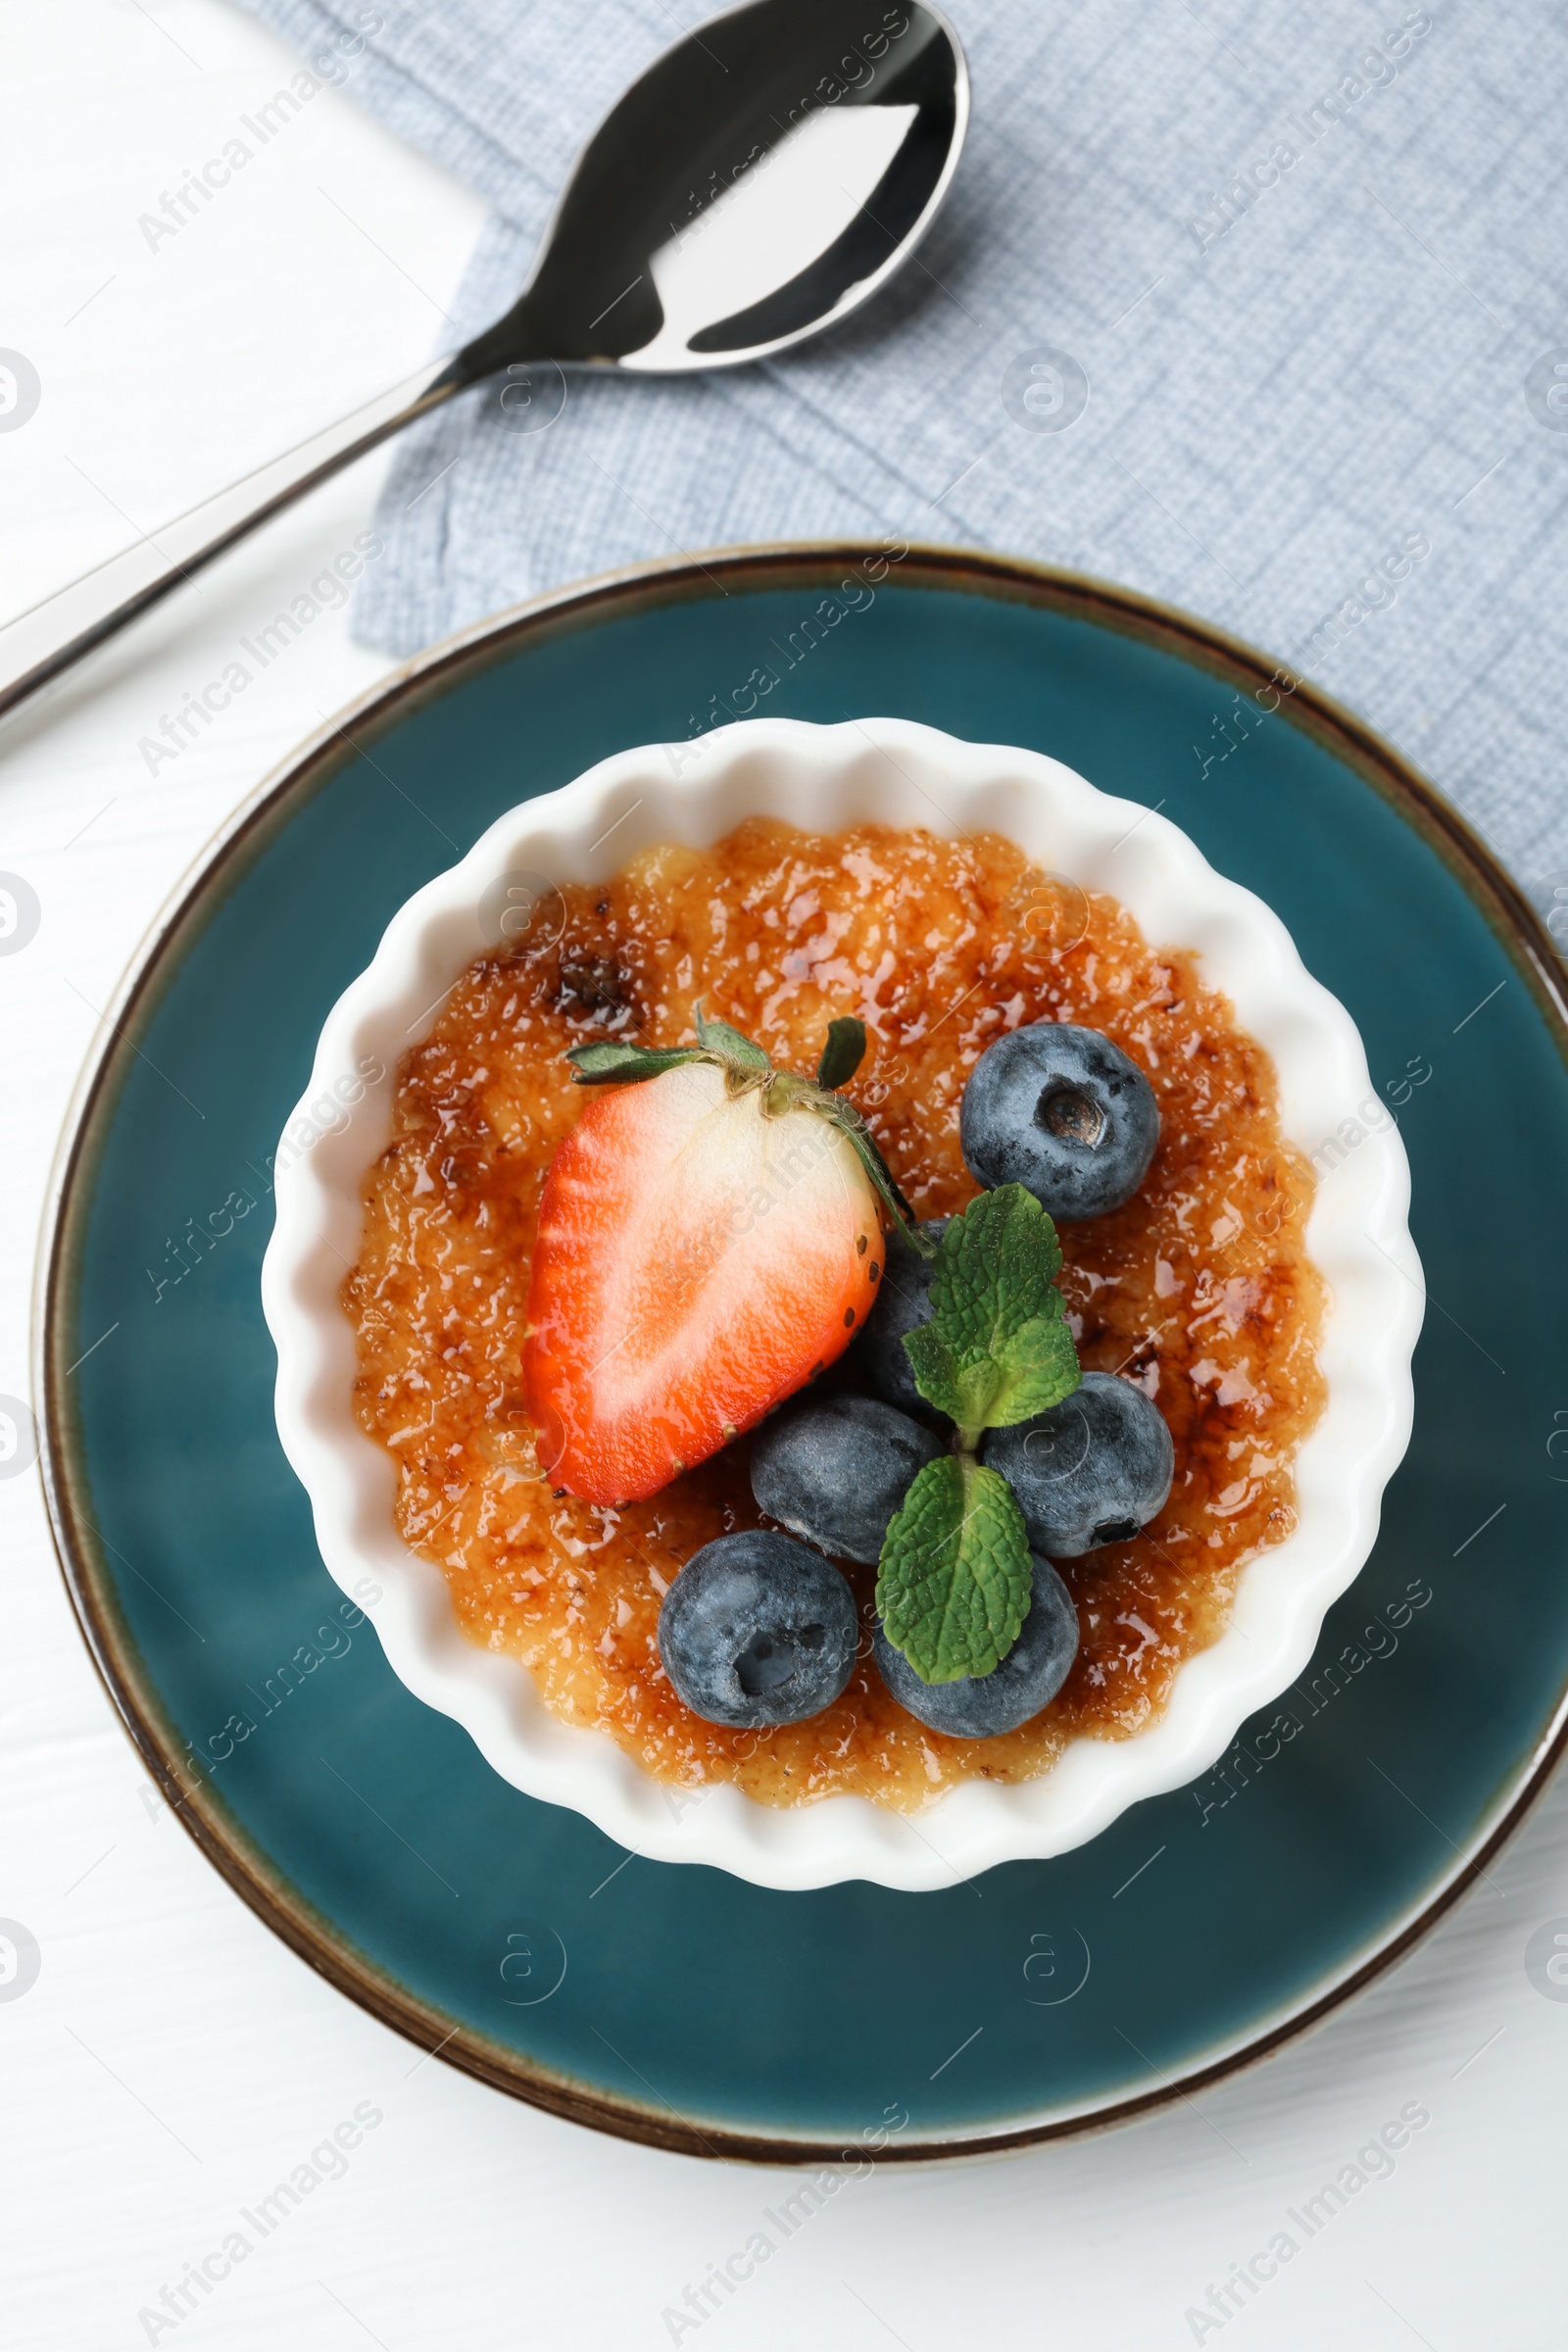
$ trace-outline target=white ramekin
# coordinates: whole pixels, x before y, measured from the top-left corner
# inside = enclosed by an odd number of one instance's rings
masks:
[[[615,1841],[651,1859],[710,1864],[760,1885],[794,1890],[858,1878],[911,1891],[945,1886],[1006,1860],[1054,1856],[1097,1835],[1133,1802],[1183,1786],[1217,1761],[1248,1715],[1278,1695],[1309,1662],[1325,1612],[1364,1565],[1377,1532],[1382,1492],[1406,1447],[1413,1415],[1411,1358],[1424,1308],[1420,1266],[1407,1229],[1408,1166],[1396,1125],[1378,1109],[1359,1034],[1345,1008],[1306,972],[1281,920],[1253,895],[1218,875],[1177,826],[1034,752],[960,742],[929,728],[887,718],[826,727],[769,718],[721,728],[695,743],[631,749],[500,818],[459,864],[427,884],[393,917],[373,960],[328,1014],[310,1084],[277,1154],[276,1222],[262,1275],[265,1310],[278,1354],[275,1413],[284,1451],[310,1495],[322,1560],[348,1593],[382,1588],[369,1610],[391,1666],[414,1693],[463,1724],[496,1772],[530,1795],[577,1809]],[[1162,1717],[1131,1740],[1078,1738],[1049,1773],[1016,1787],[970,1780],[911,1820],[852,1795],[786,1810],[764,1807],[725,1784],[705,1792],[674,1790],[649,1776],[605,1734],[569,1727],[546,1709],[520,1662],[476,1646],[459,1631],[441,1570],[406,1548],[394,1527],[395,1467],[354,1419],[355,1342],[338,1292],[361,1244],[362,1181],[390,1137],[394,1073],[460,973],[497,935],[497,907],[518,875],[580,883],[603,878],[653,843],[709,846],[753,814],[830,832],[859,822],[1004,834],[1049,870],[1120,899],[1152,944],[1187,948],[1275,1061],[1283,1130],[1321,1169],[1306,1243],[1331,1291],[1320,1351],[1327,1406],[1297,1456],[1297,1527],[1244,1569],[1228,1631],[1181,1669]]]

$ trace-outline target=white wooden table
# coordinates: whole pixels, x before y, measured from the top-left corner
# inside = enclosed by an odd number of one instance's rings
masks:
[[[37,1982],[0,2004],[5,2341],[86,2352],[155,2343],[398,2352],[533,2345],[864,2348],[1173,2347],[1215,2338],[1257,2348],[1559,2345],[1568,2003],[1541,1996],[1523,1967],[1531,1932],[1568,1906],[1568,1793],[1555,1788],[1476,1894],[1404,1964],[1305,2041],[1221,2088],[1130,2130],[970,2168],[876,2177],[836,2197],[700,2329],[663,2318],[789,2188],[774,2175],[673,2158],[583,2132],[502,2098],[416,2052],[327,1987],[231,1895],[154,1795],[98,1684],[65,1599],[34,1477],[0,1482],[0,1911],[37,1938]],[[215,0],[7,0],[0,104],[0,345],[25,354],[42,383],[37,414],[0,438],[1,613],[22,607],[414,367],[426,352],[479,223],[472,198],[325,92],[176,235],[151,240],[139,221],[285,77],[281,51]],[[372,459],[264,533],[129,637],[46,710],[0,735],[0,869],[23,874],[41,904],[36,937],[0,962],[5,1082],[0,1258],[0,1392],[26,1394],[31,1263],[50,1156],[99,1012],[161,904],[218,824],[293,743],[384,667],[327,612],[200,739],[151,773],[140,741],[368,522],[380,467]],[[1220,2322],[1206,2297],[1411,2102],[1432,2121],[1242,2309]],[[367,2102],[383,2117],[317,2192],[209,2290],[178,2286],[254,2203]]]

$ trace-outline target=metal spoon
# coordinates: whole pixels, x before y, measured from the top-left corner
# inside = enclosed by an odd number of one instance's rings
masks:
[[[484,378],[552,362],[563,368],[669,373],[742,365],[798,343],[858,308],[898,270],[929,225],[954,176],[968,119],[968,75],[956,34],[925,0],[753,0],[675,42],[618,100],[579,156],[519,300],[491,329],[78,579],[0,629],[0,714],[13,708],[281,508],[413,420]]]

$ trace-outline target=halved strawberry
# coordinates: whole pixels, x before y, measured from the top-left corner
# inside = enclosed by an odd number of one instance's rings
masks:
[[[873,1303],[884,1258],[879,1192],[899,1213],[904,1205],[852,1109],[819,1081],[844,1074],[849,1023],[837,1023],[816,1085],[774,1069],[758,1047],[698,1011],[699,1047],[655,1053],[605,1044],[576,1050],[579,1083],[610,1084],[557,1150],[544,1186],[531,1280],[523,1380],[544,1468],[553,1481],[591,1502],[612,1504],[650,1494],[753,1425],[844,1350]]]

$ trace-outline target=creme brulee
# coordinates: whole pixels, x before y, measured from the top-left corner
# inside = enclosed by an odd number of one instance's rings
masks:
[[[357,1417],[398,1465],[397,1524],[406,1542],[444,1569],[461,1626],[475,1642],[520,1658],[552,1711],[609,1734],[651,1774],[684,1788],[730,1780],[758,1801],[785,1805],[850,1791],[911,1811],[969,1776],[1015,1782],[1045,1772],[1072,1737],[1136,1735],[1161,1709],[1178,1667],[1223,1630],[1243,1563],[1293,1528],[1293,1457],[1324,1399],[1316,1352],[1325,1295],[1302,1239],[1313,1176],[1280,1133],[1272,1063],[1183,952],[1150,947],[1117,902],[1052,879],[998,835],[952,840],[870,825],[824,837],[755,819],[710,850],[650,849],[605,884],[568,887],[537,907],[521,940],[473,963],[398,1071],[394,1140],[368,1176],[362,1254],[342,1293],[358,1336]],[[1058,1564],[1080,1611],[1080,1653],[1056,1700],[1018,1731],[986,1740],[953,1740],[924,1728],[892,1700],[869,1659],[872,1569],[844,1563],[868,1628],[849,1689],[825,1715],[768,1731],[729,1731],[697,1718],[673,1694],[656,1645],[660,1602],[683,1563],[714,1537],[762,1523],[751,1494],[745,1438],[646,1500],[617,1509],[586,1505],[541,1479],[519,1379],[531,1245],[545,1169],[584,1100],[563,1056],[572,1045],[611,1036],[662,1047],[690,1040],[696,999],[791,1069],[812,1070],[833,1015],[860,1016],[870,1049],[847,1095],[860,1107],[917,1216],[953,1213],[977,1192],[958,1152],[958,1100],[979,1054],[1006,1028],[1054,1017],[1103,1031],[1148,1073],[1161,1111],[1160,1147],[1139,1194],[1113,1214],[1060,1228],[1064,1293],[1083,1366],[1136,1377],[1173,1430],[1177,1473],[1166,1508],[1142,1536]],[[828,1377],[853,1383],[853,1352]]]

